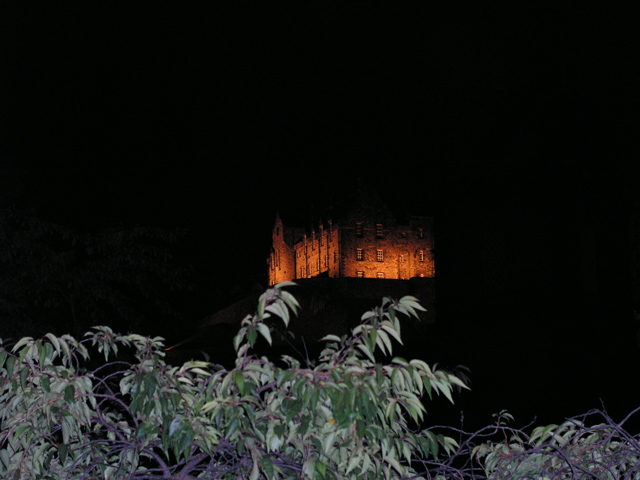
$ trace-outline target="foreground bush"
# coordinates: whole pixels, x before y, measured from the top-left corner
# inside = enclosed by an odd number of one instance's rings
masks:
[[[420,397],[443,393],[450,401],[453,386],[465,387],[458,377],[429,367],[424,361],[396,358],[385,364],[376,361],[375,351],[391,356],[393,341],[401,342],[399,315],[416,316],[417,302],[410,296],[394,302],[385,298],[381,307],[363,315],[361,324],[347,337],[325,336],[326,346],[315,363],[302,365],[300,361],[283,355],[282,367],[264,357],[260,358],[251,353],[260,336],[271,345],[271,329],[265,320],[274,315],[288,324],[291,310],[294,314],[299,306],[293,296],[281,288],[284,284],[262,294],[256,313],[245,318],[233,343],[238,356],[231,371],[201,361],[173,367],[164,363],[162,339],[116,334],[106,327],[97,327],[81,341],[67,335],[59,337],[49,334],[38,340],[23,338],[9,351],[0,347],[0,477],[23,479],[182,479],[197,478],[220,479],[378,479],[421,478],[418,470],[438,458],[440,450],[452,454],[458,445],[452,438],[417,428],[426,413]],[[131,356],[130,362],[121,361],[123,350]],[[105,361],[91,368],[97,354]]]
[[[472,449],[474,456],[482,460],[486,476],[495,479],[562,479],[591,480],[640,479],[640,435],[630,435],[623,427],[630,416],[617,424],[604,411],[592,411],[585,415],[570,419],[560,425],[551,425],[535,428],[530,435],[518,430],[508,428],[504,425],[498,425],[498,429],[504,436],[504,440],[497,442],[485,442]],[[601,423],[589,426],[595,420]]]
[[[444,458],[421,460],[421,469],[426,476],[440,480],[448,479],[541,480],[640,480],[640,435],[630,435],[624,427],[633,415],[640,412],[638,408],[617,424],[605,411],[594,410],[580,416],[569,419],[561,424],[534,428],[530,434],[507,425],[512,416],[504,412],[498,415],[496,424],[473,433],[463,432],[450,427],[445,430],[463,440],[455,453]]]

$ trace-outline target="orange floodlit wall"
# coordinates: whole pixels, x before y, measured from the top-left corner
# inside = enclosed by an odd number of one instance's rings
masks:
[[[343,264],[342,277],[354,277],[400,279],[409,279],[415,277],[435,277],[435,266],[433,256],[433,238],[431,228],[431,219],[423,218],[414,218],[413,225],[397,225],[373,224],[366,222],[357,222],[355,226],[345,226],[342,230],[341,246],[344,253],[342,259]]]
[[[332,278],[352,277],[398,279],[409,279],[415,277],[435,277],[435,272],[432,218],[412,216],[407,224],[398,223],[388,212],[380,213],[381,209],[356,208],[335,223],[329,219],[307,229],[286,227],[278,216],[273,230],[271,255],[268,260],[270,286],[283,281],[324,276]]]

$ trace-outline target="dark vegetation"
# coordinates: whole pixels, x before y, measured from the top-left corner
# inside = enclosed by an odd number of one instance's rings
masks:
[[[287,326],[300,305],[281,285],[262,294],[255,314],[246,316],[233,342],[236,357],[233,369],[195,360],[176,367],[165,364],[162,339],[132,334],[120,336],[107,327],[96,327],[81,340],[68,335],[48,334],[37,340],[26,336],[14,344],[5,343],[0,349],[0,471],[4,478],[74,478],[153,479],[235,478],[264,479],[308,478],[315,479],[479,479],[484,478],[517,479],[636,479],[640,474],[640,437],[625,429],[635,411],[618,423],[604,411],[592,411],[559,424],[515,429],[509,412],[496,413],[493,424],[472,433],[448,426],[432,426],[425,408],[438,394],[454,402],[460,390],[468,388],[460,377],[416,359],[410,361],[393,355],[394,344],[402,343],[401,320],[422,307],[410,296],[396,301],[384,299],[382,305],[362,315],[361,323],[347,335],[324,337],[324,349],[311,359],[284,355],[275,361],[252,353],[256,347],[272,344],[275,320]]]
[[[41,336],[48,332],[81,334],[94,324],[107,324],[121,331],[156,332],[163,326],[182,317],[176,303],[178,293],[190,289],[189,270],[173,259],[172,247],[184,233],[152,227],[127,227],[121,226],[90,232],[83,232],[50,222],[20,210],[0,206],[0,337]],[[153,329],[148,328],[153,318]]]

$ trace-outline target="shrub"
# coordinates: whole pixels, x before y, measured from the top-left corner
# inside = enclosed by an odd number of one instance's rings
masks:
[[[508,433],[502,441],[484,443],[474,448],[473,455],[482,460],[486,477],[494,479],[545,479],[562,480],[566,479],[589,480],[640,479],[640,438],[631,435],[622,427],[626,420],[617,425],[604,411],[592,411],[585,415],[570,419],[559,425],[551,425],[535,428],[530,436],[521,431],[501,427],[502,432]],[[600,416],[601,423],[588,427],[587,420]]]
[[[100,478],[105,479],[178,479],[201,478],[230,479],[282,479],[286,478],[343,479],[421,478],[414,468],[437,458],[440,450],[452,454],[458,445],[452,438],[418,427],[426,412],[420,397],[443,393],[451,402],[453,386],[466,387],[458,377],[430,367],[424,361],[393,358],[388,364],[376,360],[376,352],[392,356],[394,341],[401,342],[400,315],[415,315],[420,306],[413,297],[383,301],[382,306],[364,314],[360,325],[341,338],[330,335],[322,340],[326,344],[315,363],[305,364],[285,354],[278,363],[252,353],[260,337],[271,345],[271,330],[265,320],[275,315],[287,323],[300,306],[282,284],[261,295],[256,313],[245,318],[234,341],[236,367],[230,370],[204,362],[191,361],[177,367],[165,364],[162,339],[117,334],[107,327],[96,327],[82,339],[48,334],[39,339],[23,338],[9,351],[0,345],[0,477],[26,479]],[[104,357],[103,364],[95,364],[96,354]],[[130,361],[123,360],[123,351],[129,352]]]
[[[461,439],[460,444],[455,453],[443,458],[420,459],[421,466],[418,470],[430,478],[441,480],[447,479],[470,480],[490,479],[495,480],[623,480],[640,480],[640,435],[630,435],[624,427],[632,415],[639,412],[639,407],[619,423],[614,422],[606,411],[596,410],[567,420],[561,424],[536,427],[529,435],[522,429],[513,428],[507,424],[514,419],[505,411],[494,415],[497,419],[496,423],[472,433],[465,432],[449,427],[444,427],[444,431]]]

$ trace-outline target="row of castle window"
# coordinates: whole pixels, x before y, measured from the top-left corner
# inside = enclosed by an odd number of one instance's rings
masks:
[[[364,261],[364,249],[360,248],[356,248],[356,260],[359,261]],[[381,262],[385,261],[384,260],[384,254],[383,250],[378,249],[377,251],[376,249],[376,261]]]
[[[325,236],[328,238],[328,242],[332,242],[333,237],[331,228],[327,234],[321,231],[319,238],[319,246],[322,247],[323,245],[323,239]],[[363,222],[356,222],[356,234],[359,238],[364,236]],[[375,231],[376,229],[376,238],[384,238],[383,224],[376,224]],[[315,232],[312,232],[311,248],[315,251]],[[419,238],[424,238],[424,232],[423,228],[419,228]],[[308,256],[308,249],[309,245],[305,243],[304,248],[304,254]],[[302,254],[302,249],[296,249],[297,255],[299,258]],[[404,238],[406,237],[406,232],[401,232],[400,236]]]
[[[363,237],[364,235],[363,222],[356,222],[356,236]],[[383,224],[376,224],[375,228],[376,234],[376,238],[383,238],[384,236],[383,228]],[[418,232],[419,238],[424,238],[424,229],[419,227]],[[402,238],[406,238],[406,232],[401,232],[400,235]]]
[[[356,225],[356,236],[361,237],[363,237],[363,223],[361,222],[357,222]],[[382,238],[383,236],[383,225],[381,224],[376,224],[376,237],[378,238]]]
[[[356,277],[359,278],[365,278],[365,272],[363,271],[357,271],[356,273]],[[377,272],[376,277],[381,279],[385,278],[384,272]]]
[[[356,261],[364,261],[364,248],[356,248]],[[383,250],[377,249],[376,252],[376,261],[380,262],[384,262],[384,254]],[[424,262],[425,258],[423,250],[419,250],[418,254],[420,262]],[[399,259],[401,263],[404,263],[404,256],[400,254]]]
[[[271,269],[273,269],[280,264],[280,252],[276,251],[272,253]],[[364,248],[356,248],[356,261],[364,261]],[[376,249],[376,261],[380,262],[384,262],[384,252],[380,249]],[[425,262],[425,257],[423,250],[419,250],[418,254],[420,262]],[[327,253],[324,258],[324,266],[328,268],[329,262],[329,254]],[[334,250],[333,255],[333,260],[336,264],[338,260],[338,252]],[[399,260],[402,264],[405,260],[404,255],[400,255]],[[317,268],[319,272],[320,266],[320,259],[317,259]]]

